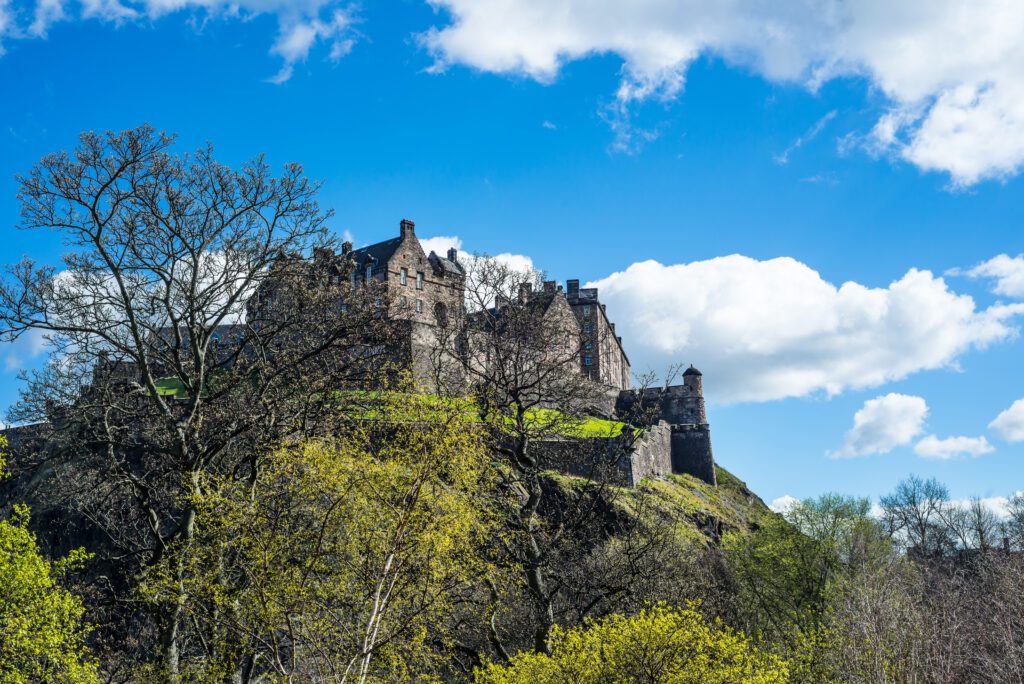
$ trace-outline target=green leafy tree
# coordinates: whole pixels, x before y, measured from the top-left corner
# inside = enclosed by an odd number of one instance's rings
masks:
[[[342,435],[282,446],[265,458],[253,483],[230,479],[204,481],[197,502],[204,523],[198,526],[183,593],[191,598],[184,608],[196,634],[195,658],[182,663],[182,672],[205,682],[233,676],[236,681],[326,681],[347,682],[412,680],[443,665],[448,646],[443,625],[453,603],[463,597],[468,587],[489,571],[478,550],[488,540],[489,518],[481,492],[493,487],[479,429],[467,425],[464,406],[408,393],[388,392],[363,410]],[[181,591],[173,566],[151,574],[142,589],[152,602],[167,591]]]
[[[82,620],[84,609],[79,598],[58,583],[59,578],[82,565],[88,556],[81,548],[72,552],[66,558],[51,562],[40,554],[34,535],[28,530],[29,510],[25,505],[15,505],[10,519],[0,521],[0,681],[11,684],[42,682],[85,684],[98,681],[96,667],[85,648],[84,639],[87,629]],[[0,434],[0,474],[3,470],[6,438]]]
[[[790,681],[787,664],[778,657],[760,651],[741,634],[715,623],[708,622],[696,609],[696,605],[681,609],[658,605],[632,617],[614,615],[592,623],[585,629],[552,629],[552,654],[520,653],[506,665],[492,664],[478,672],[478,684],[611,684],[641,682],[660,684],[774,684]]]

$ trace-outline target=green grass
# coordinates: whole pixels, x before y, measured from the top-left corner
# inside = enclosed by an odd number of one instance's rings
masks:
[[[179,398],[185,398],[188,396],[180,379],[172,376],[159,379],[156,383],[157,394],[161,396]]]
[[[472,400],[460,398],[442,397],[429,393],[413,394],[374,390],[339,390],[333,394],[337,399],[341,410],[354,419],[361,420],[380,420],[385,417],[381,405],[388,404],[387,418],[401,420],[422,420],[432,409],[446,412],[453,409],[461,411],[466,422],[479,424],[482,420]],[[532,409],[527,414],[527,420],[533,430],[549,433],[553,436],[583,438],[615,438],[621,436],[626,426],[623,422],[589,416],[578,420],[553,409]],[[157,381],[157,394],[165,397],[184,398],[188,395],[181,381],[175,377],[166,377]],[[507,417],[505,422],[511,425],[512,419]]]
[[[616,513],[627,518],[657,519],[669,521],[680,538],[701,543],[709,543],[708,522],[714,520],[719,521],[724,529],[748,530],[758,525],[765,515],[772,515],[767,506],[738,479],[726,470],[716,467],[719,486],[716,488],[690,475],[672,474],[662,479],[647,479],[633,488],[606,486],[609,500]],[[544,477],[567,497],[592,484],[588,479],[547,470]]]

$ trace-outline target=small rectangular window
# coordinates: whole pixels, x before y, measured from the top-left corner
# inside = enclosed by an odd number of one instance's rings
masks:
[[[583,307],[583,315],[586,317],[590,316],[591,312],[591,306],[587,305]]]
[[[422,272],[417,272],[416,277],[416,290],[423,290],[424,273]]]
[[[587,350],[591,350],[593,347],[593,343],[589,341],[585,343],[584,348]]]
[[[405,295],[401,295],[399,299],[400,306],[404,309],[407,305],[407,298]]]
[[[368,281],[372,279],[373,271],[373,267],[371,266],[367,266],[366,271],[366,280]]]
[[[593,332],[593,324],[588,322],[584,324],[584,331],[585,333],[589,333]]]
[[[417,299],[416,302],[416,312],[420,314],[423,310],[423,304],[422,300]]]
[[[400,269],[399,280],[400,285],[406,286],[407,282],[407,269],[403,267]]]
[[[584,365],[589,366],[593,365],[593,360],[592,355],[588,354],[584,356]]]
[[[351,284],[353,288],[355,288],[357,284],[357,275],[355,271],[353,270],[351,274]]]

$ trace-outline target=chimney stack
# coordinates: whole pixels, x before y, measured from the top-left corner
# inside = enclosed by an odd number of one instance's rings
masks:
[[[579,286],[579,279],[571,279],[566,282],[568,296],[573,297],[578,296]]]
[[[400,237],[404,239],[408,237],[415,237],[414,226],[414,221],[407,219],[402,219],[400,223]]]
[[[447,255],[449,261],[454,262],[452,263],[457,263],[458,259],[458,250],[454,247],[449,249]]]

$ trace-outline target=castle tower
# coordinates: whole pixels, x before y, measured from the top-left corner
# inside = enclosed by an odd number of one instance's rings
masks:
[[[683,373],[683,386],[688,389],[688,395],[686,400],[687,406],[687,413],[693,417],[692,423],[701,424],[707,424],[707,419],[702,389],[702,374],[696,367],[691,364],[687,370]]]

